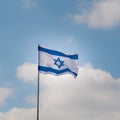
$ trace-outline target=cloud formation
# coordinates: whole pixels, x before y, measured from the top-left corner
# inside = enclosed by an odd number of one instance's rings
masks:
[[[13,108],[7,112],[3,113],[4,112],[0,112],[0,120],[35,120],[36,118],[36,109],[34,108],[29,109],[21,108]]]
[[[67,40],[69,44],[72,44],[73,40],[73,37],[69,36]]]
[[[0,88],[0,105],[4,105],[7,98],[13,93],[13,89],[9,88]]]
[[[78,24],[86,24],[91,27],[96,28],[108,28],[116,26],[120,24],[120,0],[100,0],[98,1],[92,1],[92,4],[90,8],[88,10],[87,8],[82,10],[82,12],[80,13],[74,14],[70,14],[66,16],[71,19],[74,22]]]
[[[33,95],[28,95],[30,96],[26,97],[26,101],[35,106],[36,106],[37,102],[37,96]]]
[[[86,120],[112,120],[116,120],[120,119],[120,106],[119,102],[120,96],[119,92],[120,90],[120,79],[116,79],[112,77],[109,73],[100,69],[96,69],[92,67],[88,64],[87,66],[79,68],[79,74],[76,80],[70,75],[66,75],[58,77],[55,77],[51,75],[47,75],[47,76],[42,75],[41,79],[41,83],[44,88],[41,93],[41,119],[48,120],[59,120],[63,119],[72,120],[81,120],[79,119]]]
[[[17,67],[17,77],[22,80],[26,82],[29,82],[34,80],[37,79],[37,64],[29,63],[25,63]]]
[[[36,0],[22,0],[22,6],[21,7],[25,9],[30,9],[36,6]]]
[[[74,79],[72,75],[66,74],[67,75],[56,76],[58,77],[48,74],[40,74],[40,100],[41,112],[40,110],[41,119],[48,120],[59,120],[63,119],[72,120],[81,120],[79,119],[86,120],[116,120],[120,119],[120,106],[119,102],[120,96],[119,92],[120,90],[120,78],[116,79],[112,77],[110,73],[100,69],[95,69],[91,64],[87,64],[87,65],[83,67],[79,67],[79,73],[77,79]],[[28,69],[34,68],[33,66],[37,64],[33,64],[29,63],[30,64],[24,64],[18,67],[26,73]],[[25,76],[30,74],[24,74],[24,80],[27,78],[27,80],[29,79]],[[33,97],[28,97],[27,100],[32,100]],[[27,66],[31,66],[32,64],[32,67],[30,68]],[[35,75],[37,72],[37,70],[35,74],[35,70],[34,73]],[[13,119],[16,120],[18,119]],[[34,119],[29,119],[32,120]]]

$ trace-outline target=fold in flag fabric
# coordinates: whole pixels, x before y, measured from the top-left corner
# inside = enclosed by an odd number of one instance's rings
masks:
[[[38,71],[42,73],[47,73],[55,75],[67,74],[65,73],[71,74],[75,77],[77,77],[78,71],[78,54],[66,54],[62,52],[46,48],[39,46],[38,47]]]

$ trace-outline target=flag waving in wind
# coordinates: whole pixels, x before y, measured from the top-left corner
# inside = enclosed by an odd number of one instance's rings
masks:
[[[56,75],[59,75],[67,73],[71,74],[75,77],[77,76],[78,72],[78,65],[77,67],[78,63],[77,65],[78,61],[78,54],[66,54],[59,51],[49,49],[39,46],[38,47],[38,52],[39,56],[38,65],[38,70],[43,73],[48,73]]]

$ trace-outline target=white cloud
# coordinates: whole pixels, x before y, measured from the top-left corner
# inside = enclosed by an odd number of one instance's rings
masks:
[[[0,120],[35,120],[36,118],[36,108],[27,109],[21,108],[14,108],[10,110],[9,111],[4,113],[2,112],[0,112]]]
[[[41,91],[40,97],[41,109],[41,119],[48,120],[59,120],[63,119],[72,120],[81,120],[79,119],[86,120],[119,120],[120,118],[120,103],[119,105],[120,95],[119,93],[120,89],[120,79],[116,79],[112,77],[109,73],[100,69],[96,69],[94,68],[89,64],[84,67],[80,67],[79,70],[79,74],[76,80],[70,75],[64,75],[57,77],[50,75],[41,75],[41,85],[45,87]]]
[[[55,76],[47,74],[40,74],[40,89],[41,87],[40,94],[40,100],[41,112],[40,110],[41,119],[48,120],[59,120],[64,119],[73,120],[81,120],[79,119],[86,120],[116,120],[120,119],[120,106],[119,102],[120,96],[119,92],[120,90],[120,78],[116,79],[111,76],[111,74],[103,70],[99,69],[95,69],[91,64],[88,64],[83,67],[79,67],[79,73],[77,79],[74,79],[72,75],[68,75]],[[25,73],[27,74],[22,74],[22,78],[26,80],[28,73],[26,73],[30,68],[27,66],[36,66],[36,64],[27,63],[22,65],[18,67],[21,71],[25,71]],[[32,103],[35,101],[34,96],[30,96],[25,99]],[[38,72],[34,72],[34,76]]]
[[[37,5],[36,0],[22,0],[22,8],[29,9],[30,9],[36,6]]]
[[[0,105],[4,105],[7,98],[12,94],[13,90],[14,89],[8,88],[0,88]]]
[[[116,26],[120,24],[120,0],[100,0],[97,2],[98,1],[93,2],[92,0],[93,3],[88,11],[88,9],[83,9],[83,11],[79,14],[70,14],[66,16],[71,19],[73,21],[78,24],[87,24],[92,27],[95,28],[108,28]]]
[[[26,101],[35,106],[36,106],[37,102],[37,96],[33,95],[31,95],[27,97],[26,100]]]
[[[36,79],[37,79],[37,64],[29,63],[25,63],[17,67],[17,76],[19,79],[23,79],[22,80],[27,82],[32,81]]]
[[[72,44],[73,40],[73,37],[69,36],[67,40],[69,44]]]

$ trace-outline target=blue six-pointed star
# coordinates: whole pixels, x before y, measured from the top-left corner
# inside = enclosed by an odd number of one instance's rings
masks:
[[[60,60],[59,56],[57,59],[54,59],[54,65],[55,65],[59,68],[62,66],[64,66],[64,61]]]

